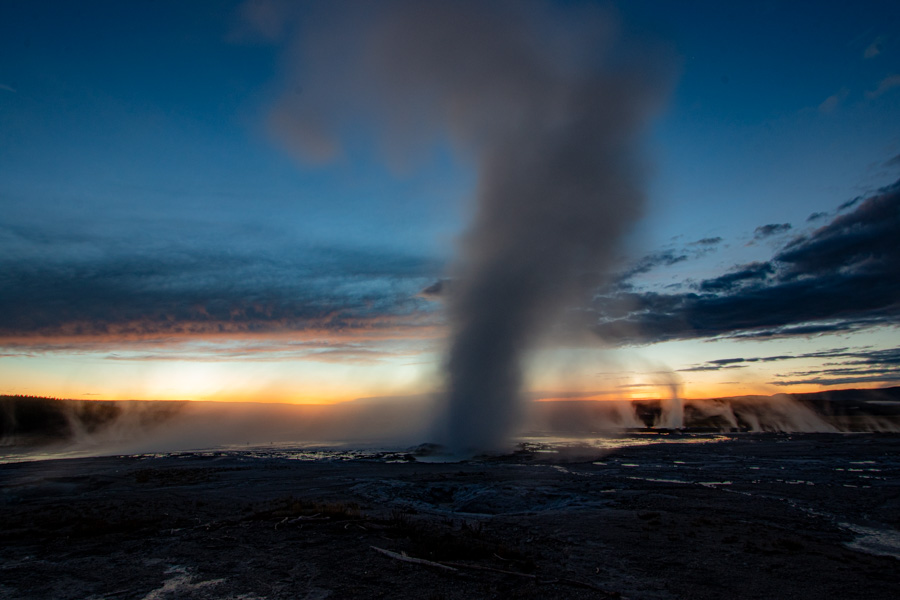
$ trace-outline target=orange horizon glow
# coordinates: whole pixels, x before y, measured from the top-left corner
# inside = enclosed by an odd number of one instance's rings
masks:
[[[187,331],[176,335],[32,336],[3,339],[14,350],[0,361],[0,378],[6,394],[89,400],[168,401],[332,405],[372,397],[399,397],[434,393],[442,387],[442,341],[448,334],[446,327],[422,321],[415,324],[392,322],[390,327],[353,328],[343,331],[320,329],[263,332],[235,331],[199,336]],[[712,358],[747,355],[732,343],[718,341],[713,355],[710,345],[694,342],[663,344],[642,351],[642,355],[609,356],[604,350],[549,349],[527,365],[527,381],[523,395],[541,402],[568,401],[603,402],[664,400],[672,397],[674,387],[682,398],[694,400],[748,396],[824,392],[840,389],[877,389],[891,386],[891,380],[825,385],[810,383],[775,385],[787,377],[780,368],[760,362],[739,371],[698,371],[691,368]],[[775,341],[750,355],[792,354],[783,341]],[[882,331],[858,335],[857,344],[887,345]],[[796,371],[815,369],[818,363],[800,357],[788,367]],[[597,365],[610,365],[598,374]]]
[[[44,391],[6,391],[2,395],[42,397],[68,400],[91,401],[185,402],[240,403],[306,405],[330,406],[375,397],[398,397],[423,395],[419,393],[389,394],[376,391],[361,394],[341,393],[302,394],[292,390],[238,391],[192,396],[181,394],[166,395],[85,393],[75,394],[48,389]],[[567,394],[561,391],[533,395],[532,401],[538,403],[563,402],[636,402],[666,400],[672,398],[667,389],[660,389],[659,393],[647,392],[634,393],[608,392],[589,392],[585,394]],[[769,387],[751,391],[742,390],[738,393],[723,391],[719,393],[694,394],[682,396],[683,400],[688,401],[750,396],[770,396],[778,394],[799,394],[823,392],[840,389],[878,389],[889,386],[873,384],[829,387],[810,385],[790,386],[774,391]]]

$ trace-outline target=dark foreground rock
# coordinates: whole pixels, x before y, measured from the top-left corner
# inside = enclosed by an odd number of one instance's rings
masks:
[[[736,435],[715,443],[667,443],[625,448],[603,455],[587,450],[562,453],[526,452],[498,459],[445,464],[387,460],[309,461],[253,457],[239,453],[184,454],[179,456],[76,459],[0,465],[0,598],[218,599],[343,598],[712,598],[897,598],[900,571],[900,435],[809,435]]]

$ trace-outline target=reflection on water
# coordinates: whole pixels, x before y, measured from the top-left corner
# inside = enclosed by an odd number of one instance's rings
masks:
[[[0,464],[74,458],[80,458],[107,455],[94,448],[85,448],[81,447],[77,448],[68,447],[44,448],[36,449],[9,447],[5,447],[0,450]]]

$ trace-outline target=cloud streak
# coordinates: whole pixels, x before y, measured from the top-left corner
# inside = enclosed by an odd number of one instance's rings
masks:
[[[777,363],[789,361],[814,359],[821,364],[821,368],[810,370],[789,372],[778,376],[771,384],[781,386],[808,384],[827,386],[874,383],[878,382],[885,383],[900,381],[900,348],[879,349],[863,348],[835,348],[827,350],[789,355],[775,355],[755,357],[739,357],[713,360],[678,371],[683,372],[707,372],[748,368],[754,364]]]
[[[781,224],[769,224],[757,227],[754,232],[754,239],[762,239],[787,232],[792,228],[791,224],[787,223]]]
[[[819,111],[824,114],[830,114],[836,111],[846,100],[849,95],[849,89],[843,87],[839,92],[825,99],[818,107]]]
[[[867,46],[864,52],[864,58],[869,59],[874,58],[878,56],[883,53],[884,48],[885,36],[879,36],[868,46]]]
[[[896,88],[900,86],[900,74],[894,74],[886,77],[880,81],[878,85],[874,90],[868,91],[865,94],[868,99],[876,99]]]

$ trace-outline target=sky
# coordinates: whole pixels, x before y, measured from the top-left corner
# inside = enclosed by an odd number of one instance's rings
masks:
[[[277,2],[0,2],[0,393],[87,399],[238,400],[309,403],[440,392],[455,329],[453,293],[467,287],[458,265],[472,258],[472,237],[482,221],[487,141],[502,106],[484,123],[432,122],[427,93],[409,101],[408,54],[371,75],[359,52],[359,33],[368,31],[373,5]],[[545,26],[527,31],[559,77],[601,68],[648,88],[624,144],[630,183],[641,200],[618,223],[596,268],[578,296],[566,293],[564,306],[548,307],[540,335],[521,355],[524,391],[533,398],[648,398],[669,394],[673,385],[689,398],[898,385],[900,304],[900,9],[895,2],[819,2],[814,12],[800,3],[635,1],[618,3],[563,2],[535,4]],[[465,97],[489,104],[495,78]],[[491,64],[474,45],[472,64]],[[411,13],[415,3],[395,3],[395,11]],[[447,48],[471,48],[453,35]],[[452,85],[471,86],[466,70]],[[591,110],[602,118],[613,103]]]

